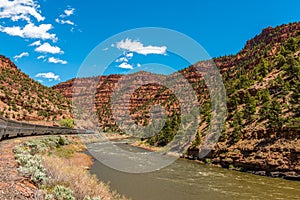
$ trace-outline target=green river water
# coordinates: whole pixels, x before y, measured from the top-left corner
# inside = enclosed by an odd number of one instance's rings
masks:
[[[131,199],[136,200],[213,200],[218,199],[243,200],[260,199],[264,200],[275,199],[300,199],[300,181],[290,181],[282,179],[266,177],[240,172],[220,168],[201,164],[192,161],[179,159],[172,164],[158,171],[148,173],[136,174],[121,172],[108,167],[96,160],[93,165],[90,171],[103,181],[110,184],[111,188]],[[119,143],[118,146],[129,151],[144,151],[138,148],[132,147],[123,143]],[[97,149],[101,149],[101,143],[89,145],[89,150]]]

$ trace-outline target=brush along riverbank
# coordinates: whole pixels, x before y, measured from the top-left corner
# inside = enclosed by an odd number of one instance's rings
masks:
[[[92,158],[84,153],[83,152],[87,150],[84,144],[83,144],[78,136],[48,136],[46,137],[34,139],[23,142],[14,148],[15,158],[18,164],[18,170],[21,175],[29,179],[31,183],[35,185],[40,191],[40,197],[47,199],[95,199],[127,199],[115,192],[110,190],[109,186],[100,181],[94,176],[90,174],[88,170],[92,163]]]

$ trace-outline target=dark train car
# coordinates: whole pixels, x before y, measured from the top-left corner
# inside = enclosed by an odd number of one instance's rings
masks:
[[[0,139],[4,139],[6,136],[6,131],[7,121],[4,117],[3,119],[0,115]]]
[[[21,123],[21,127],[20,134],[22,136],[27,136],[34,135],[35,131],[35,125],[26,123]]]
[[[40,125],[35,125],[35,127],[34,134],[37,135],[44,135],[49,133],[48,130],[48,126]]]
[[[15,137],[20,135],[21,128],[22,128],[21,126],[22,124],[18,122],[11,120],[7,120],[6,132],[6,136],[9,137]]]
[[[58,127],[54,127],[48,126],[47,133],[53,135],[58,134],[60,128]]]
[[[19,122],[7,119],[0,116],[0,139],[5,139],[5,138],[21,136],[39,135],[43,135],[47,134],[51,135],[66,134],[84,134],[88,132],[84,129],[73,129],[62,127],[52,126],[48,126],[31,124],[23,122]]]

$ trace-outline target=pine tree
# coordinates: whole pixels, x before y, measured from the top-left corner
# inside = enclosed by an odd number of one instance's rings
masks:
[[[281,129],[283,125],[284,120],[283,119],[281,116],[282,115],[282,111],[281,106],[278,101],[274,99],[274,100],[271,101],[269,112],[269,127],[279,129]]]
[[[245,107],[244,108],[244,116],[243,114],[245,120],[249,121],[253,120],[255,112],[256,112],[256,101],[254,97],[251,97],[250,95],[246,97]]]
[[[269,64],[266,60],[262,58],[262,59],[258,67],[258,73],[263,77],[264,77],[268,74],[269,70]]]

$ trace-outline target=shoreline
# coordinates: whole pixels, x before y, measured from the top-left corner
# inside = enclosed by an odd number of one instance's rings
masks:
[[[203,159],[196,158],[196,159],[190,156],[186,155],[183,155],[178,158],[180,159],[192,161],[200,164],[209,165],[230,170],[246,173],[248,173],[260,176],[264,176],[272,178],[280,178],[291,181],[300,181],[300,174],[298,174],[292,171],[280,172],[282,171],[275,171],[269,172],[266,170],[249,170],[240,168],[233,165],[226,166],[224,165],[219,164],[215,164],[211,162],[212,158],[201,158]],[[163,148],[159,147],[153,147],[144,143],[145,142],[140,141],[136,141],[136,142],[127,145],[140,148],[153,152],[156,152]]]

